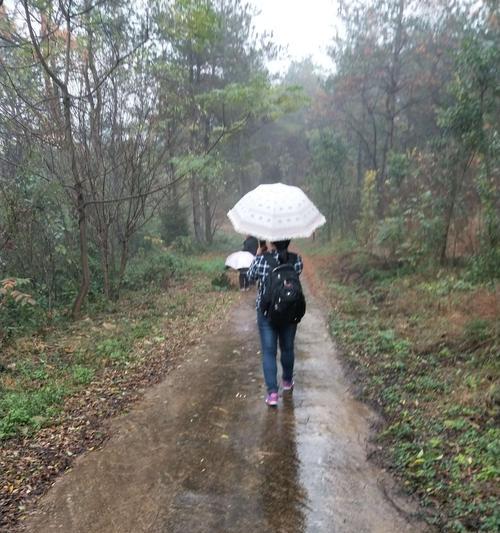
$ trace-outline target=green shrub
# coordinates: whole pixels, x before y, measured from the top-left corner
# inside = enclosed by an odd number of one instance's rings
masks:
[[[178,236],[172,243],[172,248],[177,252],[184,255],[193,255],[198,252],[202,251],[200,244],[195,241],[191,236]]]
[[[166,208],[161,210],[160,215],[160,234],[165,244],[168,245],[172,244],[177,238],[184,238],[189,236],[189,227],[186,209],[177,202],[176,202],[166,206]]]
[[[463,335],[465,340],[471,343],[479,343],[483,342],[488,339],[492,337],[491,324],[487,320],[479,319],[475,319],[466,323]]]
[[[94,376],[95,372],[93,369],[89,368],[80,365],[76,365],[73,367],[72,376],[73,380],[76,384],[81,385],[89,384],[92,380]]]
[[[239,234],[233,233],[229,233],[218,232],[214,237],[213,242],[211,246],[211,250],[228,254],[235,251],[241,249],[244,241],[244,236]]]
[[[213,287],[219,290],[229,290],[231,287],[231,281],[228,275],[224,272],[222,272],[217,276],[212,279],[211,283],[212,287]]]
[[[45,323],[47,319],[45,310],[40,307],[32,296],[25,291],[30,289],[31,283],[29,279],[10,278],[0,281],[0,339],[31,331],[38,328]]]
[[[212,275],[217,275],[223,273],[224,267],[224,262],[222,258],[218,257],[192,257],[187,259],[187,263],[186,267],[189,271],[194,272],[201,272],[205,274]]]
[[[446,276],[435,280],[423,282],[417,285],[418,290],[429,294],[430,295],[440,297],[446,296],[453,293],[460,292],[466,292],[473,291],[477,286],[469,281],[462,279],[458,279],[453,276]]]
[[[497,280],[500,280],[500,247],[494,247],[473,257],[470,261],[468,275],[471,280],[477,282],[485,282]]]
[[[12,436],[20,431],[26,433],[37,429],[43,426],[44,422],[50,417],[57,413],[58,407],[61,403],[66,393],[66,388],[55,385],[50,385],[34,391],[25,391],[21,392],[15,391],[4,393],[0,400],[0,439],[4,439]]]
[[[169,252],[158,250],[147,254],[139,253],[131,260],[126,273],[124,281],[124,287],[135,290],[149,286],[166,286],[170,280],[175,278],[185,267],[185,262],[175,255]]]
[[[113,338],[101,340],[96,346],[95,349],[97,355],[111,359],[116,360],[123,360],[127,359],[129,352],[130,348],[130,344],[126,338],[119,338],[121,339]]]
[[[405,230],[404,223],[404,219],[401,217],[387,217],[378,224],[377,233],[375,237],[375,242],[387,250],[390,258],[395,258],[403,254],[401,247],[404,243]]]

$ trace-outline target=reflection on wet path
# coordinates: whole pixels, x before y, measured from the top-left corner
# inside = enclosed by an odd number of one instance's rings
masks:
[[[261,499],[265,517],[271,531],[287,533],[291,531],[304,532],[305,517],[304,512],[305,493],[299,481],[299,462],[296,445],[294,403],[292,394],[286,394],[279,409],[268,409],[261,436],[262,448],[261,453],[263,457],[261,464],[263,476]]]
[[[77,461],[73,470],[63,476],[43,499],[39,511],[28,520],[26,529],[31,532],[112,533],[284,533],[385,532],[424,531],[410,526],[385,498],[379,486],[383,475],[366,462],[365,443],[368,433],[368,410],[349,398],[320,309],[310,296],[307,317],[299,327],[296,390],[280,399],[279,409],[269,409],[263,402],[265,392],[261,373],[259,347],[252,296],[248,293],[234,309],[228,322],[198,346],[164,382],[147,393],[145,400],[113,423],[113,436],[103,450],[88,454]]]
[[[155,525],[150,531],[175,532],[246,532],[250,531],[291,533],[303,531],[304,517],[302,510],[303,495],[299,484],[293,403],[291,399],[283,410],[269,410],[263,402],[264,390],[261,383],[259,348],[254,326],[254,314],[250,302],[246,303],[231,319],[233,331],[237,332],[237,336],[212,338],[208,343],[212,352],[226,355],[217,359],[215,367],[204,373],[203,384],[193,384],[193,408],[190,412],[190,427],[179,429],[178,448],[174,461],[178,466],[174,468],[176,479],[179,483],[171,502],[160,510]]]

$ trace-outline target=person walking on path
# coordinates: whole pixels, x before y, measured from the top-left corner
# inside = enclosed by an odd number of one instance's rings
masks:
[[[261,308],[261,304],[266,288],[266,279],[270,274],[272,269],[270,261],[280,264],[291,263],[297,274],[301,274],[303,267],[302,258],[297,254],[288,253],[289,240],[271,242],[270,252],[263,254],[261,246],[257,250],[257,254],[247,273],[248,281],[260,281],[256,300],[257,320],[261,343],[263,372],[267,391],[266,402],[268,406],[276,407],[278,403],[277,356],[278,341],[281,354],[282,378],[282,387],[284,391],[292,391],[294,386],[293,376],[294,362],[294,342],[297,327],[297,323],[286,323],[279,326],[273,325]]]
[[[257,252],[259,241],[254,237],[248,234],[243,244],[242,250],[250,253],[255,256]],[[245,291],[250,289],[250,283],[247,277],[248,268],[238,268],[239,274],[239,283],[240,291]]]

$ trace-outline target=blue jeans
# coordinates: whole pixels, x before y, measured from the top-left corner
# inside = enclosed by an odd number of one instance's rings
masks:
[[[294,359],[294,342],[297,326],[297,324],[290,324],[277,328],[273,327],[260,310],[257,310],[257,321],[261,342],[262,360],[264,377],[266,386],[268,393],[278,391],[277,374],[277,346],[279,341],[281,356],[281,363],[283,371],[282,378],[287,381],[291,381],[293,377]]]

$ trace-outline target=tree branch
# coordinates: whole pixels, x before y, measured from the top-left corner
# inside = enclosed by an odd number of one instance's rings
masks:
[[[31,40],[32,45],[38,58],[44,69],[53,81],[60,87],[63,92],[67,92],[67,87],[55,74],[46,61],[42,53],[33,29],[27,0],[21,0],[25,11],[27,24]]]

